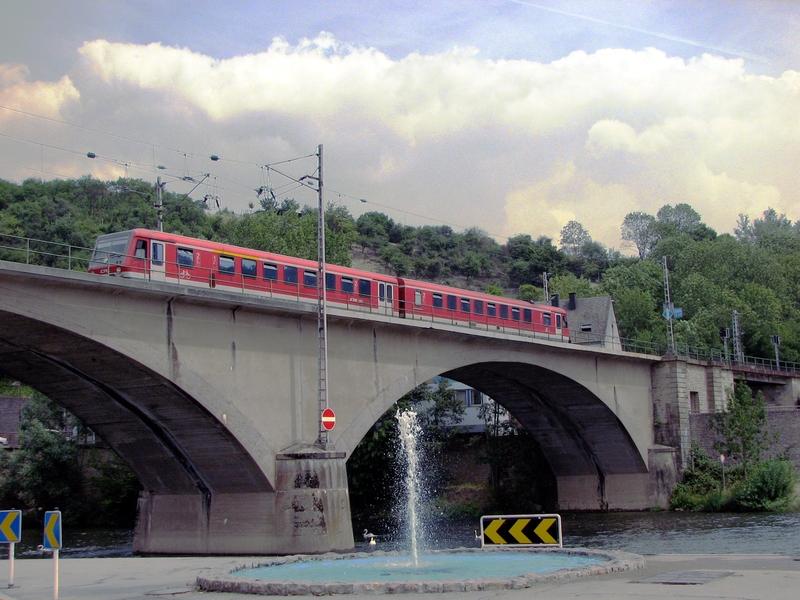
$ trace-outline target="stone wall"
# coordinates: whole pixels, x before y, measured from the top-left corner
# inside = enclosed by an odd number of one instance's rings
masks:
[[[779,435],[778,441],[770,452],[770,457],[784,452],[800,469],[800,407],[767,407],[767,415],[770,431]],[[715,434],[710,430],[709,425],[712,414],[691,412],[690,417],[690,422],[692,442],[698,445],[711,456],[718,456],[718,451],[714,450]]]

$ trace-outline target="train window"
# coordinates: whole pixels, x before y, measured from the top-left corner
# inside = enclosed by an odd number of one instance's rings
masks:
[[[516,321],[520,321],[520,309],[517,307],[512,307],[512,319]]]
[[[418,305],[422,305],[422,292],[418,290],[415,290],[415,304]]]
[[[289,266],[284,266],[283,273],[283,280],[285,283],[298,284],[298,268]]]
[[[393,286],[389,284],[387,284],[387,301],[392,303],[393,299]]]
[[[443,297],[441,293],[433,293],[432,297],[433,305],[434,308],[443,308]]]
[[[371,281],[367,279],[359,279],[359,295],[366,297],[369,297],[371,294]]]
[[[385,287],[386,287],[384,283],[379,283],[379,300],[382,302],[386,301],[385,300]]]
[[[277,265],[268,263],[263,263],[263,276],[265,280],[278,281],[278,269]]]
[[[467,313],[471,312],[471,306],[470,299],[466,298],[461,298],[461,311]]]
[[[556,317],[556,327],[560,329],[562,326],[562,316],[559,314],[557,314]]]
[[[552,318],[551,313],[543,313],[542,317],[544,326],[551,326],[552,322],[551,321]]]
[[[232,257],[223,255],[219,255],[219,271],[223,273],[234,274],[235,272],[235,259]]]
[[[178,265],[182,266],[193,267],[194,265],[194,254],[192,249],[177,247],[177,259]]]
[[[326,272],[325,274],[326,284],[326,288],[329,290],[336,291],[336,274]]]
[[[353,279],[349,277],[341,277],[341,291],[347,293],[353,293],[354,287]]]
[[[447,308],[450,310],[456,310],[457,303],[457,299],[455,296],[449,295],[447,297]]]
[[[317,287],[317,273],[314,271],[305,270],[303,277],[303,284],[308,287]]]
[[[481,300],[477,300],[477,298],[474,302],[474,310],[475,314],[479,315],[483,315],[484,311],[483,301]]]
[[[152,263],[155,265],[162,265],[164,261],[164,246],[162,243],[152,242]]]
[[[500,315],[501,319],[508,319],[509,314],[508,307],[507,305],[500,305]]]
[[[247,277],[257,277],[257,264],[255,260],[251,259],[246,259],[242,258],[242,274]]]
[[[532,321],[532,310],[527,308],[523,309],[523,321],[526,323],[531,323]]]
[[[146,250],[147,244],[146,240],[137,240],[135,250],[134,257],[137,259],[146,259]]]
[[[487,312],[488,316],[493,317],[497,316],[496,315],[496,304],[494,303],[487,303]]]

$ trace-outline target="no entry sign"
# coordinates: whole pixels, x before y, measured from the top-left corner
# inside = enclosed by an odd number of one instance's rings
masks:
[[[326,408],[322,413],[322,425],[325,430],[329,431],[333,429],[336,421],[336,417],[334,411],[330,408]]]

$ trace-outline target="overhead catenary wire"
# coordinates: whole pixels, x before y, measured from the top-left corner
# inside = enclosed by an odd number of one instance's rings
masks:
[[[296,177],[275,168],[276,165],[283,165],[318,156],[313,153],[273,162],[267,164],[222,157],[214,153],[191,152],[174,148],[57,119],[6,106],[0,104],[0,109],[6,110],[30,117],[79,129],[147,146],[152,149],[153,165],[113,159],[94,157],[115,164],[125,169],[127,179],[127,169],[132,168],[154,174],[168,170],[168,167],[156,164],[155,155],[156,148],[178,154],[183,157],[183,177],[177,177],[189,181],[188,158],[199,158],[210,159],[215,162],[228,162],[262,169],[267,168],[277,174],[289,179],[289,183],[273,188],[276,195],[285,195],[300,188],[313,189],[307,182],[303,182],[301,177]],[[476,228],[439,219],[404,209],[398,208],[333,190],[328,189],[324,192],[328,195],[333,194],[340,199],[347,198],[360,203],[368,203],[386,210],[393,211],[422,220],[465,231]],[[33,144],[39,144],[52,149],[78,155],[85,154],[84,152],[59,147],[0,133],[1,136]],[[217,180],[258,192],[258,188],[249,187],[216,174]],[[253,192],[245,193],[220,186],[216,189],[247,197]],[[497,239],[508,240],[508,236],[486,232],[490,236]],[[34,170],[24,166],[2,163],[20,168]],[[39,171],[45,173],[43,165]]]

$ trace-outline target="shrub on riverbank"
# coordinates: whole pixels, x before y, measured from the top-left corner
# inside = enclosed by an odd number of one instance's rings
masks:
[[[735,465],[725,469],[723,478],[722,464],[709,458],[700,448],[692,447],[692,467],[685,471],[681,482],[675,486],[670,503],[670,509],[714,512],[731,511],[770,511],[787,510],[794,507],[794,487],[797,481],[794,465],[791,461],[776,459],[760,461],[752,465],[746,473],[742,465]]]

